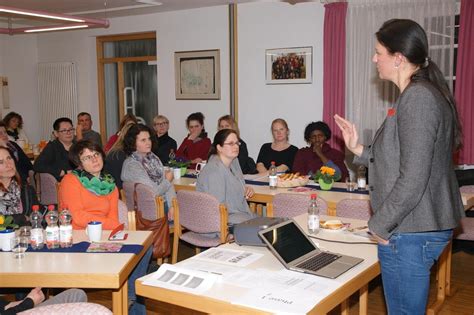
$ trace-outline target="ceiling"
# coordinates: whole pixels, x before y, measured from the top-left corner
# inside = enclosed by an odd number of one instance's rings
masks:
[[[316,1],[320,0],[0,0],[0,5],[9,6],[22,9],[45,11],[53,13],[58,13],[82,16],[90,18],[106,18],[146,14],[160,12],[181,10],[212,6],[223,5],[234,3],[257,2],[285,2],[292,3]],[[8,23],[9,16],[13,25],[20,24],[25,26],[38,24],[38,19],[24,19],[16,17],[10,17],[8,14],[4,13],[0,15],[0,22]],[[162,3],[161,5],[153,4],[157,2]]]

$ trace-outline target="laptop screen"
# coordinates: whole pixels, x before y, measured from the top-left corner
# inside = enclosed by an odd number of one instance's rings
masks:
[[[309,241],[307,237],[303,234],[293,221],[288,222],[288,223],[262,234],[265,239],[271,244],[274,249],[286,263],[289,263],[296,259],[301,257],[315,249],[315,245]]]

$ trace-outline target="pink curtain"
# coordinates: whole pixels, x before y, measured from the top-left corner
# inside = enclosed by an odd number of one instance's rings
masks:
[[[335,2],[337,3],[325,4],[323,57],[323,119],[329,126],[334,134],[328,143],[334,148],[344,152],[344,144],[342,138],[341,133],[335,123],[333,117],[336,113],[341,116],[345,117],[345,57],[346,35],[346,22],[347,2]]]
[[[457,163],[462,164],[474,164],[474,73],[474,1],[470,0],[461,0],[460,25],[458,43],[455,97],[459,114],[463,128],[463,142],[464,146],[460,153]]]

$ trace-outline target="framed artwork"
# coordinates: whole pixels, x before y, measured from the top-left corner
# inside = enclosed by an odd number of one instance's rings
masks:
[[[296,47],[292,48],[266,49],[266,60],[265,64],[266,68],[266,84],[291,84],[312,83],[312,47]]]
[[[216,50],[189,51],[183,52],[175,52],[175,89],[176,99],[220,99],[220,52],[217,48]]]

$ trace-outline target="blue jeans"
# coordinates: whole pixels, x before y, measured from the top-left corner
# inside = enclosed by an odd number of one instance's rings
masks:
[[[128,279],[128,297],[132,304],[130,305],[129,312],[130,315],[146,315],[146,310],[145,301],[143,297],[137,297],[135,289],[135,280],[146,275],[146,274],[151,257],[153,253],[153,246],[150,247],[146,252],[135,268],[131,273]]]
[[[398,315],[407,314],[412,315],[425,314],[430,284],[430,269],[452,237],[452,230],[416,233],[394,233],[389,239],[389,245],[378,245],[378,257],[381,265],[383,286],[385,298],[389,315]]]

